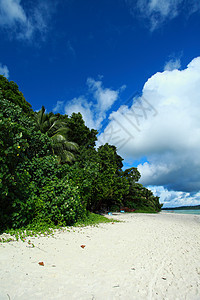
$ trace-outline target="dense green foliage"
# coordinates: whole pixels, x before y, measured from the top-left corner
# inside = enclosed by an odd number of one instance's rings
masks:
[[[87,218],[87,212],[105,211],[113,209],[118,210],[125,206],[130,208],[139,209],[145,208],[151,211],[160,211],[161,207],[158,197],[154,197],[151,191],[136,182],[140,179],[140,174],[136,167],[122,171],[123,160],[117,153],[117,148],[106,143],[95,150],[95,142],[97,138],[97,131],[86,127],[81,115],[73,113],[71,117],[51,113],[46,115],[44,106],[37,114],[33,112],[15,83],[9,81],[1,75],[0,80],[0,188],[0,221],[1,231],[10,228],[21,228],[25,226],[37,226],[37,224],[61,225],[63,226],[70,225]]]
[[[59,164],[56,156],[52,155],[51,142],[50,138],[46,135],[36,130],[36,126],[33,120],[22,113],[21,109],[4,99],[0,99],[1,104],[0,111],[0,140],[1,144],[0,153],[1,170],[0,177],[0,224],[5,227],[11,227],[15,228],[23,226],[41,219],[46,221],[64,225],[74,223],[84,212],[81,202],[78,188],[75,184],[63,170],[64,166]]]
[[[34,114],[30,104],[26,101],[22,93],[19,91],[18,86],[15,82],[11,81],[10,82],[2,75],[0,75],[0,91],[2,94],[3,98],[8,100],[17,105],[21,107],[24,112],[29,116]]]
[[[34,118],[36,123],[36,128],[42,133],[46,133],[51,139],[52,152],[58,156],[59,160],[59,162],[71,162],[75,160],[75,155],[74,157],[73,151],[77,151],[78,150],[78,146],[76,143],[68,141],[68,134],[69,128],[67,127],[67,123],[62,121],[55,116],[51,113],[49,114],[45,113],[45,109],[43,105],[41,109],[41,110],[35,114]]]
[[[69,129],[68,136],[69,140],[74,142],[78,144],[80,148],[88,149],[89,148],[94,148],[95,146],[95,142],[97,139],[96,135],[99,133],[97,131],[93,129],[91,130],[86,126],[81,114],[82,113],[72,113],[71,117],[66,116],[68,115],[64,115],[56,114],[56,115],[61,122],[64,122]]]

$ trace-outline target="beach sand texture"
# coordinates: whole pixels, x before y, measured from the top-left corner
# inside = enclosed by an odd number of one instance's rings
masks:
[[[71,299],[95,299],[99,300],[116,299],[160,299],[181,299],[200,300],[200,216],[160,213],[158,214],[122,214],[111,216],[125,222],[102,224],[97,227],[74,228],[69,231],[57,231],[53,237],[44,237],[30,238],[35,247],[21,241],[0,244],[0,300]],[[44,266],[38,264],[43,261]]]

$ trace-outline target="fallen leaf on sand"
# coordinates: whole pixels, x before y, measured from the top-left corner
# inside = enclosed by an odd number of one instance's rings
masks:
[[[85,248],[85,245],[81,245],[82,248]]]
[[[44,266],[44,262],[39,262],[38,264],[42,266]]]

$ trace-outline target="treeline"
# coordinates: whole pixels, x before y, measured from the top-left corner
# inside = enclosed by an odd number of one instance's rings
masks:
[[[170,207],[166,208],[162,208],[162,210],[199,210],[200,209],[200,205],[196,205],[194,206],[186,206],[174,207],[168,208]]]
[[[162,206],[159,202],[159,198],[154,196],[152,192],[137,182],[141,175],[135,167],[122,171],[123,160],[117,153],[116,147],[108,144],[103,145],[96,149],[95,144],[98,132],[94,129],[90,130],[85,124],[80,113],[74,113],[70,116],[50,113],[46,114],[44,106],[39,112],[34,112],[14,82],[10,82],[4,77],[0,75],[0,221],[1,231],[10,228],[19,228],[27,225],[43,222],[53,225],[71,225],[79,219],[84,219],[88,211],[95,212],[106,210],[118,210],[122,207],[127,207],[131,209],[147,209],[153,212],[160,211]]]

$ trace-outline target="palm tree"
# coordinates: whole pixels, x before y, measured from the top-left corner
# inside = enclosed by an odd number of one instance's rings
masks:
[[[36,128],[50,137],[52,146],[52,150],[53,154],[57,155],[59,160],[59,162],[71,162],[75,160],[75,157],[72,151],[76,151],[78,150],[78,146],[76,143],[68,141],[67,138],[67,134],[69,130],[66,123],[61,121],[55,116],[50,114],[46,114],[44,106],[42,106],[41,110],[35,114],[35,116]]]
[[[45,113],[45,108],[46,107],[42,106],[41,110],[36,113],[35,112],[34,118],[35,116],[35,120],[37,127],[36,125],[37,130],[41,131],[42,133],[46,133],[48,131],[49,123],[49,115]]]

